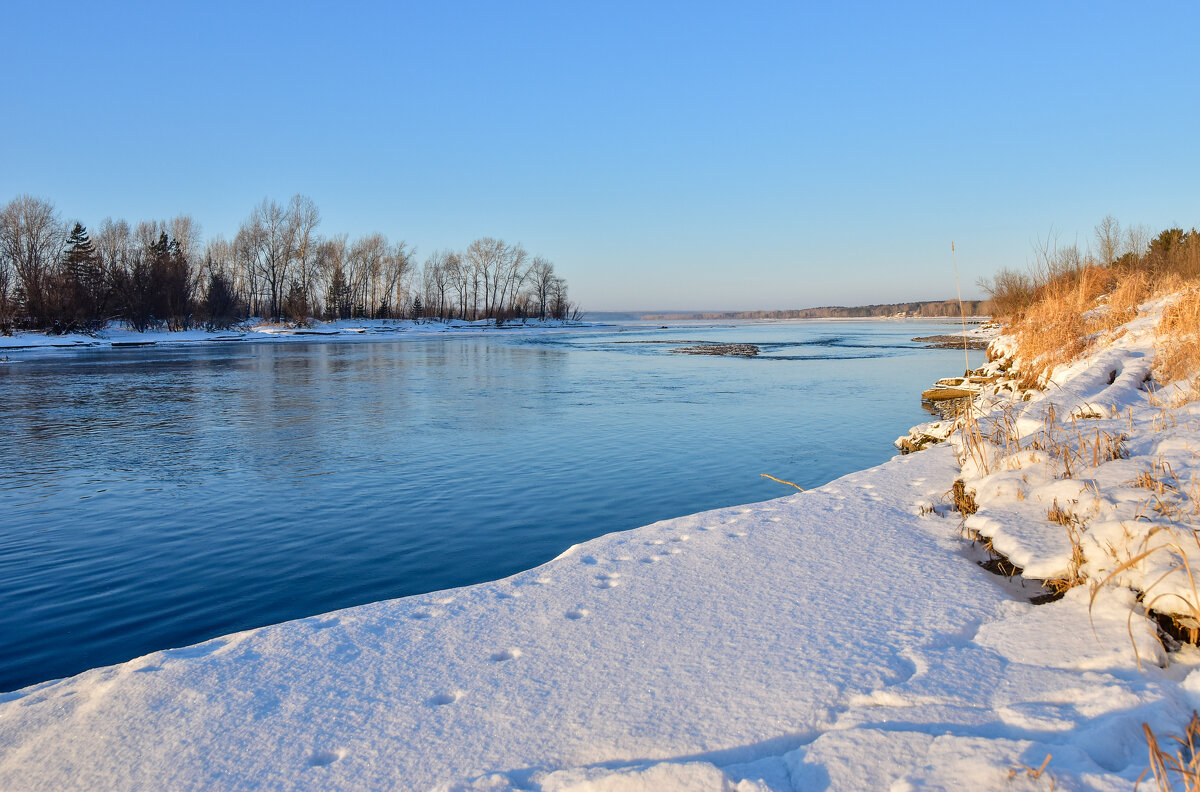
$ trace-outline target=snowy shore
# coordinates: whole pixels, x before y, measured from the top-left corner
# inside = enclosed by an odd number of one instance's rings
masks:
[[[605,326],[579,321],[526,319],[506,321],[498,325],[492,320],[465,321],[356,319],[324,322],[315,321],[307,325],[274,324],[259,320],[251,320],[231,328],[220,330],[193,329],[180,331],[152,330],[138,332],[115,323],[93,333],[73,333],[58,335],[34,332],[21,332],[8,336],[0,335],[0,352],[95,349],[155,346],[175,346],[211,343],[308,341],[324,338],[340,339],[432,336],[447,333],[469,333],[575,329]]]
[[[1150,588],[1170,559],[1119,569],[1146,540],[1183,539],[1184,506],[1200,432],[1182,386],[1150,394],[1143,383],[1153,354],[1154,306],[1080,362],[1056,372],[1046,392],[1020,392],[1001,378],[980,404],[979,440],[959,432],[950,441],[789,497],[670,520],[578,544],[547,565],[492,583],[380,603],[253,630],[0,695],[0,789],[123,789],[768,790],[994,789],[1129,790],[1147,765],[1143,722],[1162,735],[1178,733],[1200,702],[1200,653],[1187,645],[1168,654],[1129,587]],[[1118,573],[1104,590],[1078,585],[1053,602],[1032,604],[1042,587],[994,575],[979,566],[985,551],[963,538],[971,530],[1037,578]],[[1130,481],[1165,461],[1180,496],[1130,487]],[[978,503],[972,516],[951,511],[950,492],[959,478]],[[1056,433],[1097,438],[1084,459],[1060,450]],[[1078,518],[1076,530],[1046,519],[1052,504]],[[1124,454],[1100,454],[1101,436],[1119,435]],[[1185,603],[1189,593],[1168,573],[1166,584]]]

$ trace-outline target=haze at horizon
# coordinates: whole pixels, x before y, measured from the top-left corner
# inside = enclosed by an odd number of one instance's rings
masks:
[[[9,36],[0,64],[10,76],[0,91],[9,122],[0,128],[0,202],[24,192],[48,198],[65,216],[93,226],[109,215],[133,221],[191,213],[209,236],[231,236],[261,198],[309,194],[323,211],[322,234],[382,232],[418,247],[418,258],[486,234],[522,243],[553,260],[585,311],[751,310],[940,299],[955,294],[949,241],[956,241],[964,298],[978,297],[977,278],[1030,260],[1033,240],[1055,234],[1065,243],[1088,244],[1092,227],[1106,214],[1153,229],[1198,224],[1200,201],[1193,189],[1200,115],[1189,98],[1198,66],[1177,34],[1200,19],[1192,5],[1164,4],[1147,11],[1114,4],[939,8],[860,4],[824,8],[759,4],[732,9],[708,4],[521,5],[459,3],[430,8],[368,4],[357,8],[217,5],[190,8],[130,3],[114,8],[48,3],[8,8]]]

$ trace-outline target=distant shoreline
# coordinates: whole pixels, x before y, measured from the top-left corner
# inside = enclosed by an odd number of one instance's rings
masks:
[[[91,333],[72,333],[57,335],[36,331],[21,331],[8,336],[0,335],[0,363],[13,362],[30,353],[38,353],[182,347],[222,343],[251,343],[310,342],[320,340],[387,340],[443,337],[447,335],[468,335],[540,332],[627,330],[645,329],[633,323],[646,320],[606,321],[603,316],[594,320],[513,320],[497,325],[492,319],[474,321],[425,319],[419,320],[367,319],[314,322],[304,325],[286,323],[246,322],[227,329],[150,330],[139,332],[115,323]],[[668,321],[690,321],[764,323],[795,321],[921,321],[953,319],[956,325],[959,317],[882,316],[866,317],[832,316],[800,318],[757,318],[706,320],[681,319]],[[967,317],[973,326],[987,321],[987,317]],[[952,346],[962,346],[957,339]]]
[[[306,341],[334,338],[341,340],[365,338],[433,337],[448,333],[463,334],[574,330],[598,327],[597,323],[568,320],[514,320],[497,325],[493,319],[469,321],[360,319],[313,323],[300,325],[260,322],[256,324],[244,323],[228,329],[150,330],[139,332],[114,323],[93,333],[75,333],[56,335],[33,331],[22,331],[9,336],[0,336],[0,354],[25,352],[184,346],[212,343]]]
[[[988,301],[974,300],[962,301],[961,306],[958,300],[942,300],[938,301],[916,301],[856,306],[827,306],[799,309],[713,312],[676,312],[643,314],[641,319],[649,321],[711,320],[726,319],[744,320],[749,319],[814,319],[847,318],[932,318],[959,317],[964,309],[967,316],[976,319],[985,319],[990,317]]]

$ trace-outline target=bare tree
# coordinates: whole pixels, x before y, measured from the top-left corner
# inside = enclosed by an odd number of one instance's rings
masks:
[[[529,275],[528,261],[529,257],[522,245],[518,243],[511,245],[504,245],[498,269],[498,293],[495,297],[492,314],[500,319],[511,314],[518,295]]]
[[[434,251],[426,261],[423,267],[422,275],[426,307],[431,312],[438,317],[443,319],[448,317],[447,294],[451,284],[451,273],[457,265],[457,254],[452,251]]]
[[[360,316],[375,316],[377,303],[378,284],[383,267],[384,260],[390,250],[387,240],[382,234],[374,233],[355,241],[350,248],[348,258],[348,270],[351,292],[354,306],[352,310]]]
[[[165,221],[151,220],[138,222],[133,231],[133,251],[138,252],[152,248],[164,233],[169,233]]]
[[[315,230],[320,223],[320,212],[311,198],[297,194],[290,201],[288,210],[295,228],[295,245],[294,250],[296,277],[306,307],[314,306],[316,302],[315,283],[317,277],[316,258],[316,249],[319,241],[315,234]]]
[[[97,252],[100,256],[107,275],[111,278],[113,272],[124,270],[128,265],[133,245],[132,232],[127,222],[123,219],[114,221],[111,217],[106,217],[99,225],[93,238],[93,242]]]
[[[1119,258],[1122,241],[1122,232],[1120,224],[1112,215],[1106,215],[1095,228],[1095,234],[1100,262],[1106,266],[1111,266]]]
[[[325,306],[326,316],[331,319],[342,318],[349,318],[351,306],[351,292],[346,270],[348,243],[345,233],[329,239],[321,240],[317,246],[316,255],[316,267],[326,285],[325,298]]]
[[[483,237],[473,241],[468,247],[464,256],[464,262],[468,267],[471,283],[471,320],[477,318],[481,295],[484,316],[492,316],[493,305],[499,290],[499,283],[505,251],[505,245],[502,241],[489,237]]]
[[[532,280],[534,295],[538,308],[539,319],[544,320],[547,316],[552,288],[552,283],[555,278],[554,265],[548,260],[539,256],[534,258],[530,268],[530,276]]]
[[[169,236],[178,246],[180,253],[189,261],[195,261],[200,251],[201,227],[190,215],[179,215],[164,223],[165,229]]]
[[[221,275],[229,279],[230,284],[234,283],[235,261],[235,248],[234,244],[222,236],[218,235],[207,242],[205,246],[202,266],[204,276]]]
[[[10,332],[8,325],[11,319],[12,311],[11,288],[14,277],[13,267],[7,256],[0,255],[0,330],[6,334]]]
[[[0,255],[15,274],[22,292],[27,313],[37,321],[43,321],[46,307],[46,283],[66,247],[67,233],[53,205],[47,201],[27,195],[20,195],[0,210]]]
[[[402,315],[407,301],[407,280],[412,268],[412,264],[415,253],[404,241],[399,241],[387,247],[387,251],[381,262],[381,268],[378,289],[377,315],[382,314]]]
[[[246,299],[251,316],[261,316],[263,312],[261,282],[259,266],[259,252],[262,246],[263,229],[251,219],[242,224],[233,241],[235,270],[234,287],[235,291]]]
[[[1125,248],[1124,252],[1139,257],[1143,256],[1147,251],[1151,237],[1151,233],[1148,227],[1140,224],[1127,227],[1125,234]]]
[[[462,254],[454,252],[442,262],[446,270],[448,284],[457,297],[458,307],[457,315],[461,319],[468,319],[467,307],[470,296],[472,279],[471,268]]]
[[[567,284],[565,280],[560,277],[554,276],[550,283],[550,308],[551,317],[555,319],[562,320],[570,318],[571,307],[567,295]]]
[[[253,212],[248,222],[251,227],[252,235],[258,239],[255,261],[255,266],[266,290],[269,319],[278,320],[282,314],[282,299],[292,261],[295,255],[296,239],[296,229],[295,218],[291,212],[270,199],[265,199]]]

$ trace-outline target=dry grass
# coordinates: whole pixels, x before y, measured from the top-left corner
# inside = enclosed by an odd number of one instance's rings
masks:
[[[1192,718],[1185,728],[1184,736],[1170,738],[1177,746],[1173,754],[1162,747],[1148,724],[1143,724],[1149,751],[1150,767],[1146,772],[1152,773],[1159,792],[1172,792],[1177,789],[1176,782],[1181,783],[1183,792],[1200,792],[1200,756],[1197,751],[1197,745],[1200,740],[1200,715],[1194,712]],[[1138,778],[1138,787],[1146,773]]]
[[[1015,328],[1025,373],[1022,385],[1026,387],[1036,387],[1045,373],[1056,366],[1077,359],[1088,347],[1090,335],[1095,331],[1084,314],[1097,307],[1097,301],[1117,284],[1115,273],[1105,267],[1088,266],[1054,279],[1042,286],[1035,301],[1027,308]]]
[[[1183,290],[1182,295],[1165,309],[1157,330],[1157,349],[1155,361],[1155,376],[1159,382],[1168,383],[1194,376],[1200,368],[1200,287],[1192,286]]]
[[[1061,426],[1057,424],[1053,409],[1047,411],[1044,427],[1037,433],[1026,447],[1030,449],[1046,452],[1050,465],[1049,475],[1054,478],[1074,478],[1085,466],[1097,467],[1107,462],[1128,457],[1128,452],[1125,446],[1127,436],[1122,433],[1113,434],[1098,428],[1090,432],[1084,432],[1081,428],[1079,422],[1072,419],[1070,426]]]
[[[1116,285],[1109,293],[1106,302],[1106,309],[1090,322],[1090,329],[1094,332],[1110,331],[1115,329],[1136,317],[1138,306],[1147,301],[1152,295],[1152,286],[1150,278],[1144,272],[1134,271],[1116,280]]]
[[[961,436],[960,465],[972,460],[979,472],[985,475],[1001,468],[1013,470],[1039,460],[1045,462],[1047,479],[1074,478],[1087,467],[1097,467],[1107,462],[1128,457],[1127,434],[1089,427],[1089,422],[1072,416],[1066,424],[1060,422],[1058,413],[1051,404],[1044,414],[1042,428],[1021,438],[1017,429],[1015,408],[1011,405],[1005,405],[996,410],[985,425],[980,424],[973,412],[960,420],[957,429]]]
[[[1039,779],[1044,773],[1053,755],[1048,753],[1040,766],[1036,769],[1023,764],[1019,764],[1011,769],[1008,777],[1010,780],[1016,776],[1023,770],[1027,776],[1035,780]],[[1056,788],[1056,781],[1051,775],[1047,774],[1050,780],[1050,792],[1054,792]]]
[[[953,484],[950,494],[954,509],[965,516],[975,514],[978,509],[975,499],[973,490],[967,490],[963,479],[956,479]]]
[[[1141,563],[1145,559],[1162,551],[1172,555],[1172,564],[1168,570],[1142,589],[1141,598],[1147,615],[1157,609],[1159,613],[1183,614],[1171,616],[1177,626],[1189,631],[1189,642],[1195,643],[1200,633],[1200,595],[1187,552],[1173,536],[1167,543],[1150,546],[1151,539],[1157,534],[1169,530],[1161,525],[1153,528],[1144,536],[1142,546],[1150,548],[1128,558],[1111,570],[1105,578],[1092,586],[1089,602],[1089,611],[1100,591],[1124,571]],[[1152,595],[1153,590],[1163,581],[1180,571],[1186,575],[1191,598],[1175,592],[1165,592]],[[1133,620],[1134,612],[1131,608],[1127,621],[1127,628],[1139,669],[1141,665],[1139,652],[1133,632]],[[1178,603],[1177,607],[1166,610],[1156,607],[1162,601]],[[1200,534],[1192,530],[1191,536],[1196,545],[1196,552],[1200,552]]]
[[[1178,522],[1184,522],[1190,512],[1194,515],[1200,507],[1200,502],[1196,498],[1196,482],[1193,480],[1193,495],[1185,493],[1182,484],[1167,461],[1160,457],[1152,463],[1150,469],[1142,472],[1126,485],[1149,490],[1152,494],[1152,502],[1147,501],[1146,505],[1168,519]]]
[[[1082,543],[1082,535],[1085,528],[1085,521],[1070,510],[1061,508],[1056,498],[1047,513],[1047,520],[1065,527],[1072,549],[1072,554],[1066,578],[1045,581],[1045,585],[1057,594],[1066,590],[1082,584],[1087,578],[1080,572],[1085,560]]]

